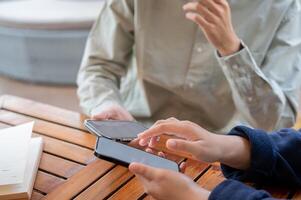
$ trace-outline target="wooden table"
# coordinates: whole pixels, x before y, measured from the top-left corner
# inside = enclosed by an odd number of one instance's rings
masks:
[[[139,182],[126,168],[95,158],[93,154],[93,150],[96,138],[85,130],[83,126],[83,116],[78,113],[16,97],[10,96],[2,96],[0,103],[1,108],[0,113],[0,128],[17,125],[31,121],[35,121],[34,132],[34,136],[41,136],[44,140],[44,149],[32,196],[32,200],[45,199],[63,200],[66,199],[83,199],[87,200],[92,199],[151,199],[144,193],[142,185]],[[186,174],[196,181],[199,185],[207,189],[211,190],[224,179],[218,165],[200,164],[188,159],[188,165]],[[286,198],[301,199],[301,193],[281,188],[264,188],[271,192],[276,198]],[[183,160],[178,156],[171,156],[177,161]]]

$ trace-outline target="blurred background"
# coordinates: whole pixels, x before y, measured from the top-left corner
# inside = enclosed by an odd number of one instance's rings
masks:
[[[5,94],[10,94],[28,98],[79,112],[78,101],[76,94],[76,75],[79,68],[85,44],[86,39],[94,21],[97,17],[103,5],[103,0],[0,0],[0,95]]]
[[[80,111],[76,94],[76,77],[84,50],[86,39],[95,20],[100,12],[105,0],[0,0],[0,95],[5,94],[9,94],[23,97],[53,105],[76,111]]]

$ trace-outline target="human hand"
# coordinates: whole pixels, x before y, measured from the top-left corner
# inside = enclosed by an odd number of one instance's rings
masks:
[[[214,162],[219,161],[223,154],[222,148],[217,144],[220,136],[213,134],[194,123],[189,121],[180,121],[174,118],[172,118],[165,120],[161,120],[157,122],[149,129],[142,133],[138,135],[138,139],[140,139],[139,144],[143,146],[149,145],[150,147],[154,147],[158,140],[158,137],[163,134],[172,135],[177,137],[180,139],[168,139],[166,143],[166,147],[171,150],[175,151],[180,154],[183,153],[192,155],[196,160],[208,162]]]
[[[154,198],[158,200],[167,200],[171,199],[176,200],[188,199],[195,200],[207,200],[210,194],[210,192],[202,188],[195,183],[189,178],[183,174],[167,170],[155,168],[141,164],[133,163],[129,165],[129,170],[136,175],[136,177],[140,180],[144,187],[145,192],[150,195]]]
[[[243,170],[248,168],[250,165],[251,153],[249,141],[243,138],[238,136],[220,135],[214,134],[204,129],[195,123],[187,121],[180,121],[174,118],[171,118],[166,120],[161,120],[157,122],[149,129],[138,135],[138,139],[140,139],[139,144],[143,146],[149,145],[151,148],[155,145],[159,137],[164,134],[176,136],[180,139],[168,139],[166,143],[167,148],[180,154],[183,153],[192,155],[197,160],[211,163],[214,162],[220,162],[234,168]]]
[[[111,104],[107,106],[102,108],[101,110],[94,110],[92,113],[92,119],[97,120],[118,120],[133,121],[134,119],[132,115],[129,112],[119,105],[115,104]]]
[[[227,1],[228,0],[202,0],[200,1],[190,2],[184,5],[183,8],[186,13],[186,18],[196,23],[202,30],[208,40],[218,51],[222,56],[227,56],[239,51],[241,46],[240,40],[234,30],[231,19],[231,10]]]

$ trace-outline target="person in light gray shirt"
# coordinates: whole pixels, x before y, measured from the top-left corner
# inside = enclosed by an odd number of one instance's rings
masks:
[[[88,38],[85,52],[78,76],[78,95],[84,112],[95,119],[130,120],[136,119],[145,123],[167,118],[172,116],[178,118],[192,121],[211,131],[224,132],[238,124],[243,124],[267,130],[272,130],[285,127],[291,127],[295,122],[297,113],[301,78],[301,0],[203,0],[199,1],[179,0],[106,0]]]

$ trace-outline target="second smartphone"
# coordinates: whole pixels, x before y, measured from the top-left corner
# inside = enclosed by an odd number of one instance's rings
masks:
[[[130,163],[134,162],[141,163],[154,167],[159,168],[175,171],[179,172],[179,168],[177,163],[167,159],[154,155],[132,147],[126,145],[106,138],[104,137],[98,137],[95,150],[95,155],[100,158],[108,161],[128,167]]]

